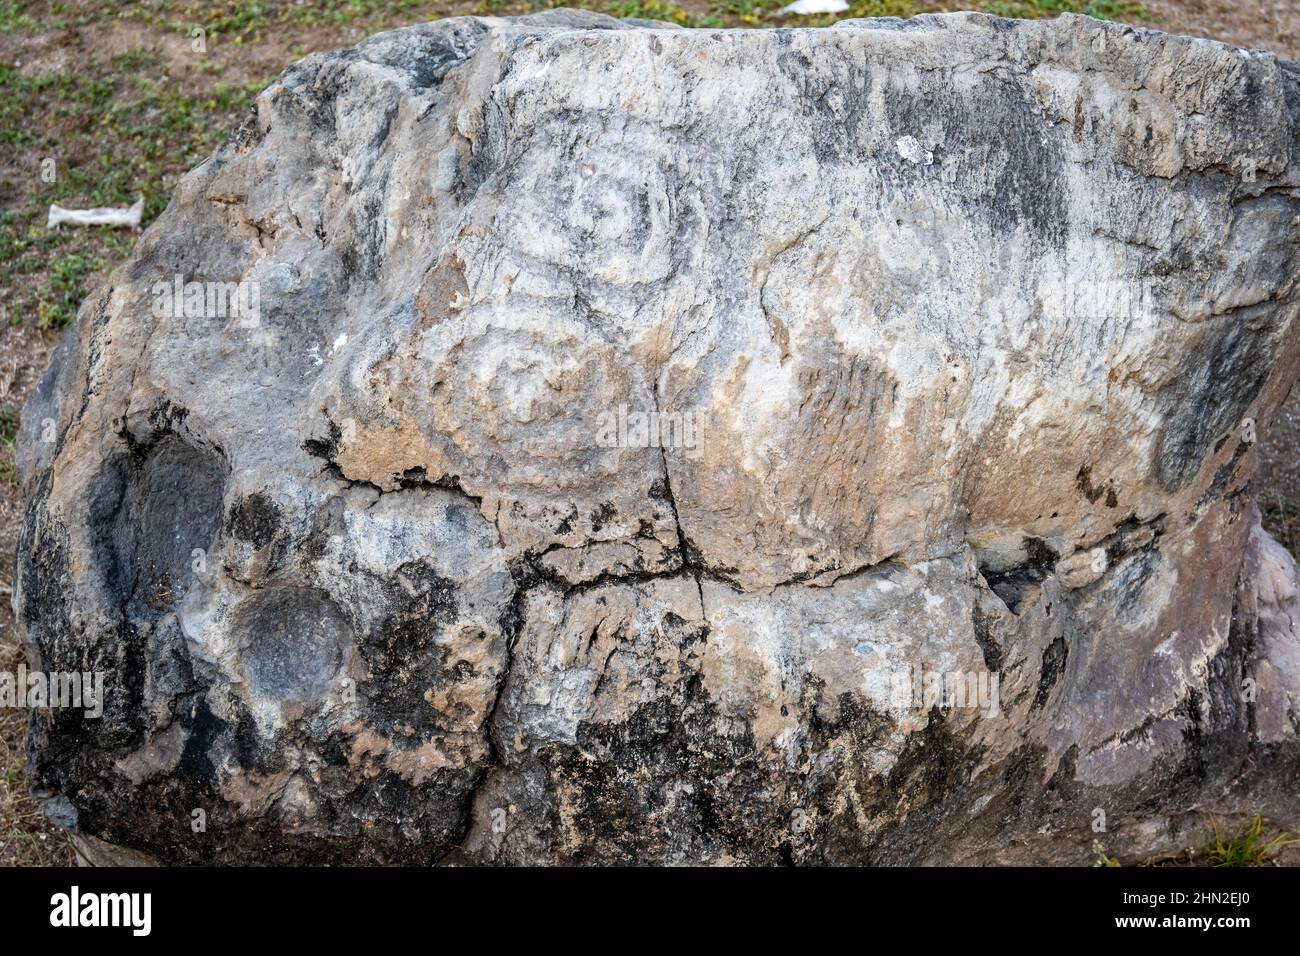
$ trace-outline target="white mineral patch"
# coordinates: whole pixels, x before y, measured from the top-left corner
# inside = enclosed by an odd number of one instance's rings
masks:
[[[912,163],[922,165],[930,165],[933,161],[933,153],[923,148],[916,138],[909,134],[898,139],[895,145],[900,156]]]

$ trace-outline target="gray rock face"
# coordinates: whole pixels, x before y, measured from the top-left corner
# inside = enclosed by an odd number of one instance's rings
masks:
[[[79,833],[169,861],[598,862],[1079,862],[1097,837],[1119,854],[1176,851],[1190,810],[1264,806],[1293,819],[1300,764],[1300,596],[1292,560],[1260,531],[1249,492],[1255,441],[1300,371],[1296,287],[1300,234],[1300,69],[1272,56],[1075,17],[1024,23],[966,14],[844,23],[826,30],[689,31],[560,11],[516,20],[456,19],[408,28],[296,64],[258,98],[254,118],[178,186],[171,204],[80,319],[24,417],[22,463],[31,498],[15,601],[37,666],[107,674],[103,717],[58,707],[33,718],[30,762],[38,788]]]

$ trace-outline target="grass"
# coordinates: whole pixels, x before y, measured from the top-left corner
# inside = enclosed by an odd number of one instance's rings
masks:
[[[1261,494],[1262,520],[1263,527],[1294,556],[1300,556],[1300,509],[1295,505],[1281,499],[1281,496],[1270,490]]]
[[[71,865],[74,861],[74,854],[67,834],[48,820],[27,791],[24,781],[25,759],[24,745],[27,717],[26,711],[13,708],[0,708],[0,866]],[[21,658],[12,644],[0,641],[0,670],[12,672]]]
[[[11,403],[3,402],[0,406],[0,483],[14,486],[18,484],[15,455],[15,445],[19,421],[19,409]]]
[[[1262,866],[1270,864],[1275,853],[1283,848],[1300,842],[1294,835],[1288,832],[1267,836],[1261,817],[1257,814],[1250,825],[1226,840],[1220,830],[1217,821],[1211,819],[1213,842],[1204,852],[1209,866],[1218,867],[1245,867]]]
[[[1142,4],[1133,0],[992,0],[979,6],[983,11],[998,16],[1026,19],[1058,16],[1063,13],[1083,14],[1099,19],[1113,20],[1123,18],[1146,19],[1146,12]]]
[[[39,328],[60,328],[71,322],[91,282],[129,254],[134,237],[126,231],[64,227],[50,232],[44,225],[50,203],[79,208],[130,204],[143,195],[146,221],[164,210],[171,187],[183,172],[202,161],[221,141],[265,83],[218,85],[200,94],[189,93],[152,75],[151,61],[136,52],[103,62],[92,58],[73,75],[28,76],[7,64],[0,64],[0,137],[13,150],[16,161],[5,169],[0,194],[7,208],[0,212],[0,286],[9,291],[0,304],[0,321],[14,326],[33,320]]]
[[[1216,820],[1210,816],[1209,821],[1213,840],[1199,852],[1190,847],[1184,855],[1174,858],[1151,859],[1137,865],[1147,866],[1259,867],[1273,864],[1276,853],[1288,846],[1300,844],[1296,834],[1284,831],[1270,836],[1266,830],[1261,816],[1256,813],[1251,823],[1232,836],[1225,837]],[[1109,854],[1099,840],[1093,840],[1094,867],[1122,867],[1119,858]]]
[[[1094,840],[1092,846],[1095,857],[1093,867],[1113,868],[1120,867],[1121,863],[1117,857],[1108,854],[1105,848],[1098,840]]]
[[[201,28],[205,42],[241,45],[258,42],[283,31],[334,30],[354,26],[378,28],[456,13],[506,15],[559,6],[597,10],[619,16],[653,19],[695,27],[787,25],[795,21],[778,16],[786,0],[698,0],[687,7],[667,0],[569,0],[481,0],[464,3],[431,3],[426,0],[315,0],[306,4],[283,0],[218,0],[209,3],[192,0],[147,0],[124,7],[112,0],[87,0],[79,4],[50,3],[39,18],[33,16],[29,5],[0,2],[0,33],[39,29],[65,29],[118,19],[130,20],[186,36]],[[798,18],[799,26],[828,24],[847,17],[911,16],[916,13],[968,9],[1021,18],[1052,17],[1064,12],[1083,13],[1102,19],[1145,17],[1143,6],[1135,0],[969,0],[857,0],[845,14]]]

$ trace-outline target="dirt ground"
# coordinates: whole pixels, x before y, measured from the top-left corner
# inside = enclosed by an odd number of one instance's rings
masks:
[[[296,0],[148,0],[138,3],[84,0],[61,3],[0,3],[0,671],[13,671],[20,659],[9,602],[22,510],[11,449],[18,412],[83,298],[130,254],[132,234],[106,230],[44,230],[45,213],[52,201],[70,207],[126,205],[143,196],[146,222],[164,210],[171,187],[232,130],[256,92],[292,61],[314,51],[349,45],[376,31],[449,15],[521,13],[547,6],[578,6],[695,26],[760,26],[791,23],[778,13],[785,0],[623,0],[424,2],[417,0]],[[1265,50],[1300,60],[1300,0],[970,0],[964,4],[926,0],[859,0],[844,16],[898,15],[973,7],[1008,16],[1051,16],[1067,9]],[[46,821],[23,783],[26,712],[0,709],[0,866],[68,864],[75,856],[63,832]],[[1300,391],[1262,440],[1263,466],[1258,486],[1267,524],[1295,555],[1300,547]],[[825,25],[836,17],[800,18],[800,25]]]

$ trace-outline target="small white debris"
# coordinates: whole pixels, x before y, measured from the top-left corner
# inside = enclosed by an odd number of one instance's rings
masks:
[[[53,229],[64,223],[87,226],[91,225],[122,226],[138,229],[143,214],[143,199],[141,198],[128,209],[116,208],[95,208],[87,210],[66,209],[56,204],[50,206],[47,222],[47,229]]]
[[[334,342],[331,349],[332,352],[338,352],[342,347],[346,345],[349,337],[345,334],[341,334]]]
[[[915,137],[908,135],[897,140],[896,149],[901,157],[915,164],[931,165],[933,161],[933,153],[924,149]]]
[[[810,15],[833,13],[838,13],[849,9],[849,4],[843,0],[798,0],[781,9],[781,14]]]

